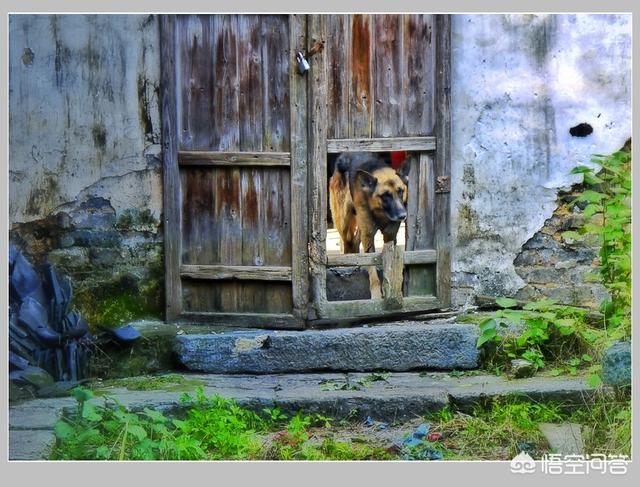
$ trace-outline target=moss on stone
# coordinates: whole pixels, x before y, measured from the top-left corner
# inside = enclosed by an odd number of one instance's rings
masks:
[[[115,379],[111,379],[98,383],[94,383],[94,388],[100,391],[111,388],[125,388],[129,390],[140,391],[158,390],[173,391],[191,391],[200,386],[204,386],[204,381],[197,379],[191,379],[179,374],[166,374],[168,375],[130,377]]]

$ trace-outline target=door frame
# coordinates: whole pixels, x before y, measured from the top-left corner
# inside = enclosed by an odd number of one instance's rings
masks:
[[[435,86],[436,100],[435,105],[436,115],[434,136],[363,139],[327,139],[327,57],[323,50],[311,58],[309,90],[309,206],[310,210],[309,229],[309,260],[311,303],[309,314],[310,322],[327,323],[358,319],[372,319],[381,317],[412,314],[449,307],[451,298],[450,281],[450,145],[451,118],[450,113],[450,54],[451,20],[449,14],[439,14],[435,16],[436,32]],[[382,253],[368,254],[352,254],[328,257],[326,251],[327,221],[327,173],[326,168],[327,152],[405,150],[419,152],[417,163],[423,168],[428,162],[427,154],[435,152],[434,173],[435,236],[434,241],[435,250],[400,251],[402,258],[393,257],[398,251],[394,245],[385,245]],[[326,293],[326,270],[329,265],[363,265],[390,262],[394,261],[407,264],[436,264],[436,296],[413,296],[403,298],[401,308],[389,304],[389,299],[374,300],[328,301]],[[325,15],[308,15],[308,47],[327,39]]]

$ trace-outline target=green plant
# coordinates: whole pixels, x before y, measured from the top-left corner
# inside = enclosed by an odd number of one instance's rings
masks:
[[[608,156],[595,155],[592,161],[596,167],[578,166],[572,170],[572,174],[582,174],[586,189],[571,203],[586,205],[583,210],[583,215],[586,221],[580,232],[563,232],[565,238],[581,239],[588,235],[596,235],[601,242],[599,272],[602,282],[609,292],[611,298],[602,303],[601,307],[606,319],[605,326],[614,339],[630,337],[631,330],[631,155],[629,151],[621,150]]]
[[[485,349],[489,368],[503,367],[512,359],[523,358],[532,362],[537,369],[543,369],[549,361],[556,364],[564,362],[569,357],[591,357],[603,343],[604,335],[602,329],[590,326],[586,319],[588,311],[584,309],[560,304],[548,299],[527,303],[520,309],[514,309],[518,304],[515,300],[507,298],[497,298],[496,303],[502,308],[480,322],[480,334],[476,345]],[[520,333],[510,333],[509,328],[514,325],[520,326]],[[590,361],[585,360],[582,366],[590,365]]]
[[[279,408],[262,409],[262,416],[239,406],[232,400],[217,396],[207,397],[202,388],[196,389],[195,395],[183,394],[182,403],[185,412],[182,419],[171,418],[158,411],[147,409],[137,412],[131,411],[109,396],[103,396],[104,404],[96,404],[92,390],[77,387],[73,392],[76,402],[75,412],[55,424],[56,444],[51,455],[51,459],[80,460],[193,460],[238,459],[302,459],[315,460],[338,459],[373,459],[390,458],[394,455],[379,448],[326,438],[319,443],[311,440],[313,432],[332,427],[332,419],[319,414],[297,414],[288,419]]]

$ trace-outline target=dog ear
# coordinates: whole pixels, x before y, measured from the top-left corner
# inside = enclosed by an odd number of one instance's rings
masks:
[[[374,191],[377,184],[377,178],[368,172],[362,170],[358,170],[356,174],[356,179],[364,190]]]
[[[401,165],[396,171],[396,172],[401,179],[402,179],[405,184],[408,184],[408,178],[411,166],[411,160],[414,159],[410,156],[405,159],[405,160]]]

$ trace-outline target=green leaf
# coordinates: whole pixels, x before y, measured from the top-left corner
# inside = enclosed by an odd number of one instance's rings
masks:
[[[149,409],[150,408],[144,408],[143,412],[147,416],[153,421],[157,423],[163,423],[169,420],[167,418],[161,413],[157,411]]]
[[[138,425],[129,425],[128,428],[128,433],[135,437],[138,441],[139,441],[147,437],[147,434],[144,428]]]
[[[574,167],[570,172],[570,174],[581,174],[592,173],[593,169],[587,166],[581,165]]]
[[[575,231],[566,231],[561,233],[562,238],[565,240],[575,240],[580,241],[583,237],[584,236]]]
[[[494,329],[493,334],[489,333],[484,334],[480,335],[477,341],[476,346],[479,349],[482,345],[491,340],[496,336],[496,333]]]
[[[110,455],[110,448],[104,445],[97,447],[95,454],[97,459],[104,460],[105,460],[109,459]]]
[[[601,205],[597,204],[590,204],[585,207],[583,214],[584,218],[588,219],[590,218],[597,213],[601,213],[603,211],[603,207]],[[564,232],[567,233],[569,232]]]
[[[583,201],[591,203],[596,203],[601,201],[606,198],[606,195],[592,190],[586,190],[576,199],[579,201]]]
[[[556,300],[544,299],[539,301],[527,303],[522,309],[533,311],[545,311],[549,310],[552,306],[556,304]]]
[[[54,427],[54,431],[57,438],[63,440],[68,438],[75,434],[75,429],[69,424],[65,420],[60,420],[56,422]]]
[[[516,300],[509,298],[504,297],[500,297],[496,299],[496,304],[503,308],[512,308],[516,306],[517,306],[518,302]]]
[[[479,324],[479,327],[482,333],[483,333],[488,330],[495,330],[496,326],[496,321],[492,318],[488,318],[484,320]]]
[[[88,402],[84,402],[82,409],[82,416],[83,418],[93,422],[99,421],[102,419],[102,415],[97,412],[96,408],[92,403]]]
[[[585,353],[585,354],[582,355],[581,359],[586,362],[590,362],[594,360],[593,359],[590,355]]]
[[[80,387],[76,387],[78,388],[73,389],[73,395],[76,400],[82,402],[86,401],[92,398],[93,397],[93,393],[91,390]]]
[[[602,384],[602,380],[600,376],[597,374],[590,374],[587,380],[588,385],[592,387],[598,387]]]

